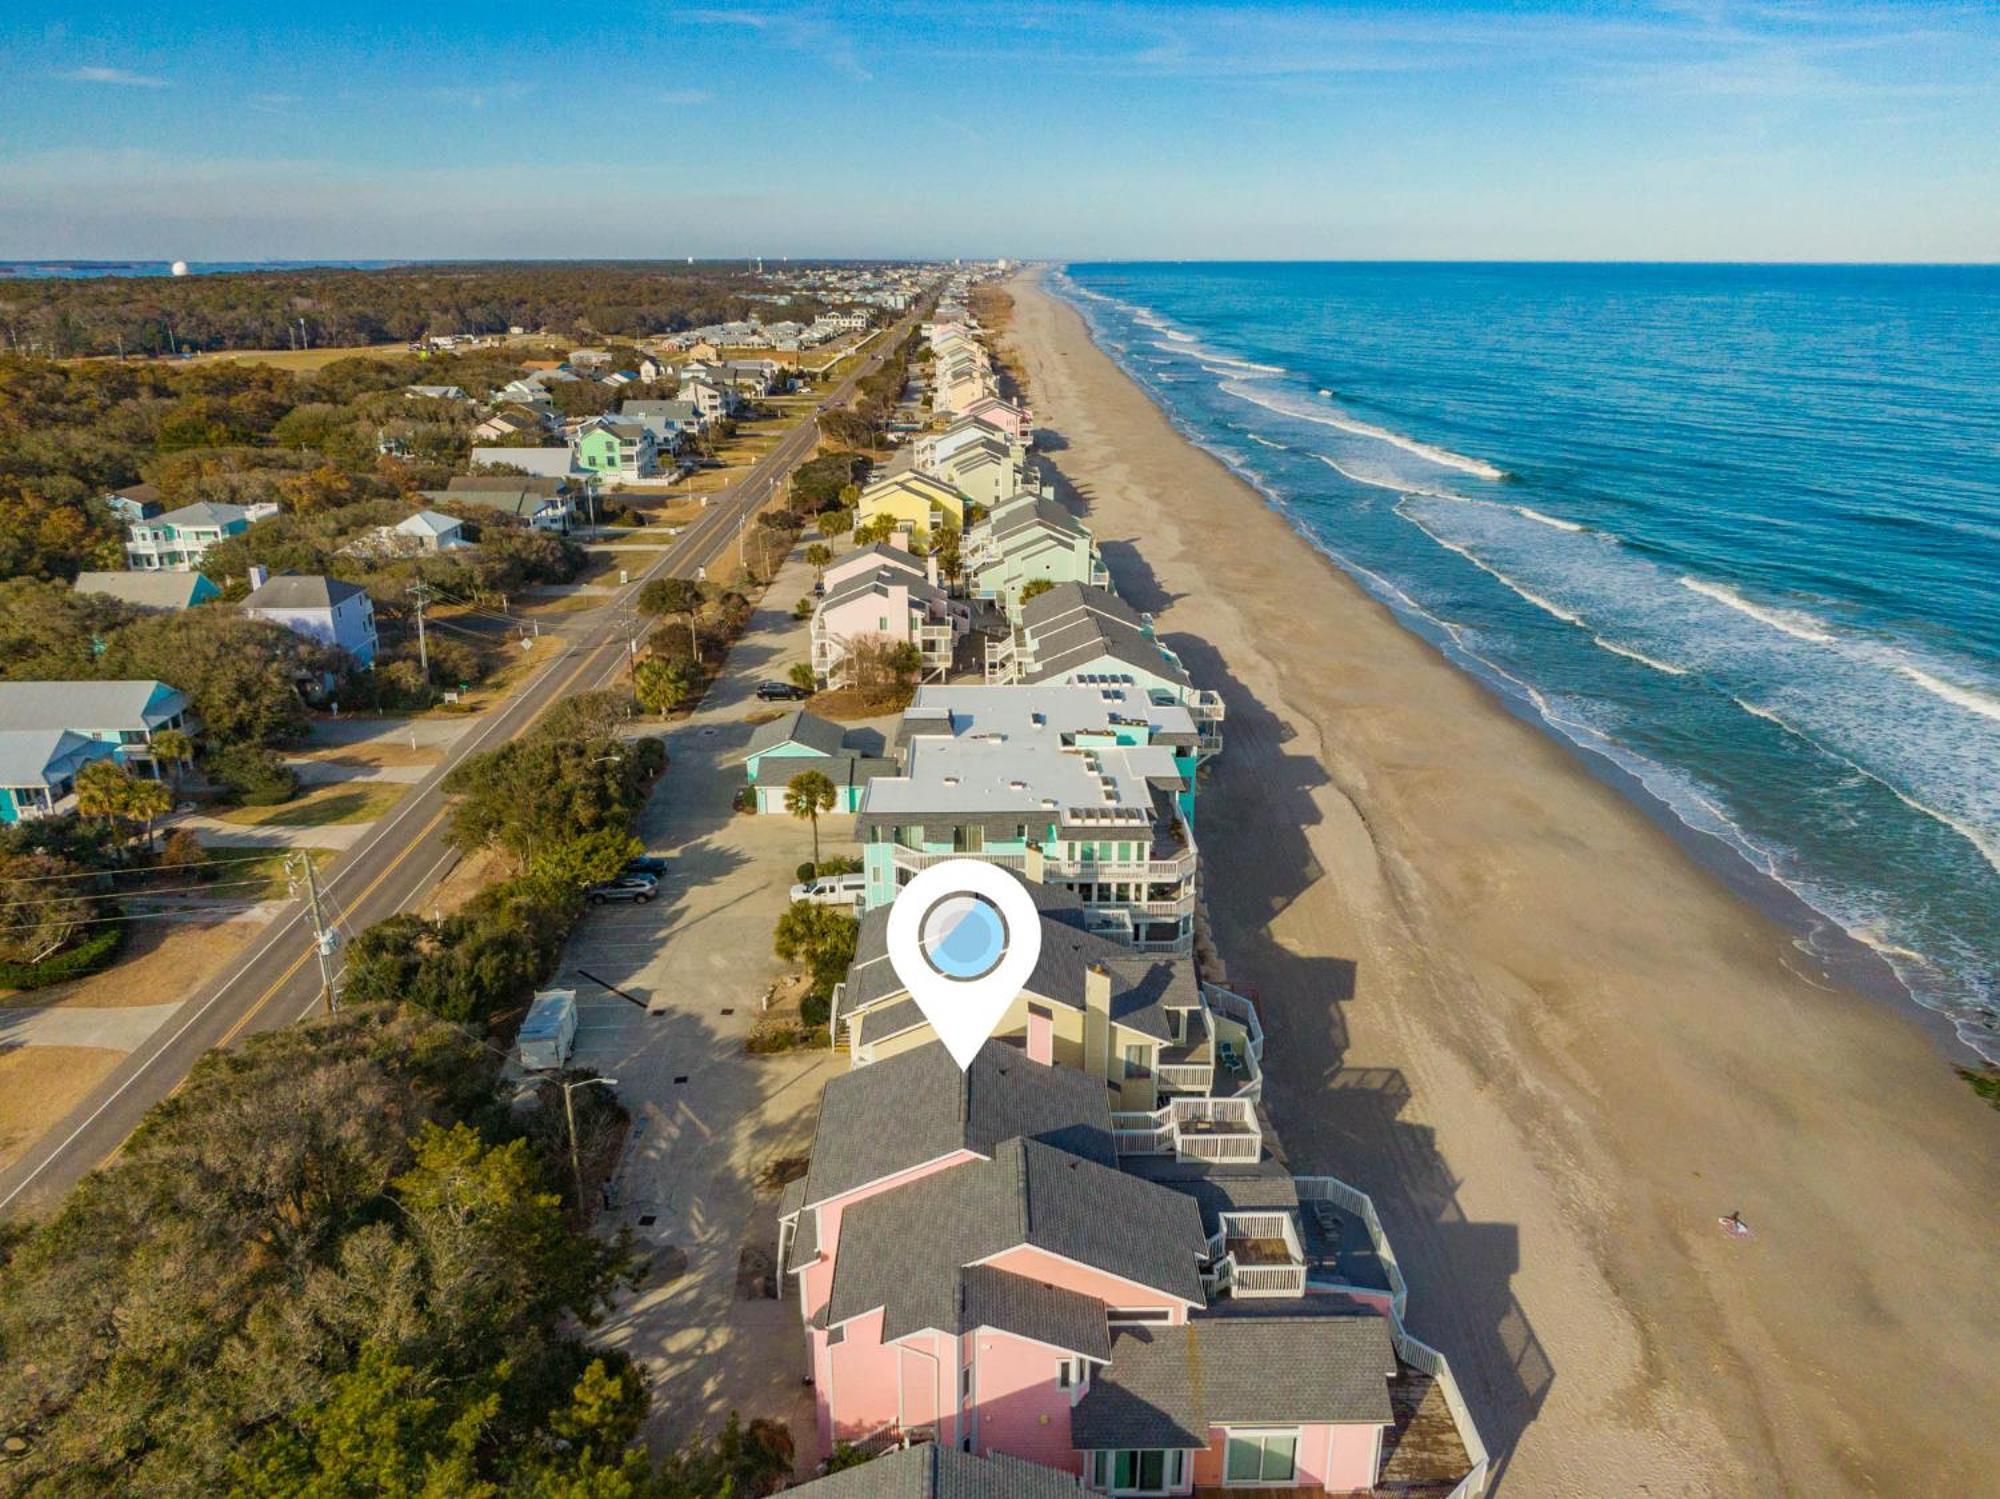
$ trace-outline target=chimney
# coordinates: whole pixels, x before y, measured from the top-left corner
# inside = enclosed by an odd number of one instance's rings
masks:
[[[1083,998],[1084,1058],[1085,1071],[1109,1080],[1111,1034],[1110,1030],[1111,976],[1102,963],[1092,963],[1085,969]]]
[[[266,567],[252,563],[248,569],[248,579],[250,589],[253,593],[262,587],[269,580],[269,572]]]
[[[933,587],[940,586],[939,564],[935,553],[925,556],[925,563],[927,580]]]

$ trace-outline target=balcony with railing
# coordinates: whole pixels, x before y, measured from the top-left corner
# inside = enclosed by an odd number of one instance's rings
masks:
[[[1161,1108],[1150,1112],[1116,1112],[1113,1116],[1115,1145],[1118,1153],[1129,1155],[1172,1155],[1179,1159],[1254,1164],[1262,1155],[1262,1130],[1251,1100],[1201,1097],[1175,1097]]]
[[[991,852],[980,849],[972,849],[932,852],[914,849],[898,844],[893,846],[891,856],[893,868],[913,874],[919,873],[935,864],[954,859],[973,858],[1016,871],[1024,871],[1028,855],[1022,852]]]
[[[1220,1230],[1210,1237],[1210,1264],[1203,1272],[1204,1283],[1212,1296],[1226,1294],[1240,1298],[1271,1297],[1296,1297],[1305,1294],[1307,1269],[1299,1235],[1289,1212],[1223,1212]]]

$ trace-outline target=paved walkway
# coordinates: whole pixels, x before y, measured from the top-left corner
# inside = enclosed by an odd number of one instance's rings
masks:
[[[647,906],[606,907],[589,913],[569,945],[559,982],[579,992],[577,1063],[616,1078],[635,1125],[614,1184],[615,1208],[601,1220],[607,1229],[628,1225],[654,1263],[648,1278],[596,1334],[628,1352],[648,1371],[655,1400],[646,1435],[657,1450],[721,1425],[731,1410],[789,1421],[802,1455],[811,1461],[813,1419],[796,1298],[762,1294],[775,1279],[777,1189],[758,1180],[773,1163],[807,1153],[823,1083],[844,1065],[825,1048],[759,1058],[742,1049],[767,990],[786,970],[771,951],[771,930],[785,906],[797,863],[810,856],[810,830],[790,818],[747,816],[730,810],[756,703],[753,686],[807,656],[806,626],[790,618],[788,601],[810,591],[811,573],[794,552],[700,711],[668,735],[670,763],[639,829],[649,849],[670,859],[659,900]],[[851,817],[822,819],[822,843],[831,850],[851,840]],[[644,1010],[607,991],[613,984],[647,1006]]]
[[[0,1007],[0,1046],[43,1046],[86,1047],[125,1051],[135,1049],[182,1007],[180,1001],[150,1006],[96,1008],[69,1007],[19,1008]]]

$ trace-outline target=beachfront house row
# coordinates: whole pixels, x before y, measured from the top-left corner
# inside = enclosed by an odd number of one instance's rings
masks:
[[[127,572],[82,572],[74,580],[73,589],[77,594],[106,596],[139,608],[154,611],[181,611],[219,598],[221,590],[201,572]]]
[[[241,607],[247,617],[275,623],[302,637],[344,651],[362,668],[372,667],[377,650],[377,634],[372,599],[364,586],[321,575],[268,575],[263,567],[253,565],[250,570],[251,592]]]
[[[1224,704],[1216,691],[1195,687],[1178,655],[1156,638],[1151,620],[1103,588],[1063,582],[1012,609],[1012,630],[987,644],[986,675],[989,684],[1059,682],[1123,686],[1161,702],[1174,701],[1188,708],[1201,730],[1204,756],[1220,753]]]
[[[156,680],[124,681],[36,681],[0,682],[0,759],[8,785],[0,789],[0,820],[11,822],[25,816],[48,815],[70,809],[75,774],[93,759],[112,758],[135,774],[156,777],[161,774],[150,749],[153,734],[169,728],[194,733],[197,727],[183,693]]]
[[[895,761],[870,753],[868,747],[841,725],[800,709],[758,726],[752,735],[745,758],[745,775],[756,813],[786,814],[785,797],[791,778],[811,769],[825,775],[835,788],[835,810],[846,813],[857,812],[867,782],[878,774],[893,774],[897,768]]]
[[[913,469],[885,473],[864,487],[857,503],[855,524],[862,527],[888,518],[896,528],[910,530],[920,542],[928,539],[942,529],[964,529],[966,496],[946,482]]]
[[[914,646],[919,653],[923,677],[942,677],[952,665],[959,643],[971,630],[971,605],[950,597],[938,581],[935,558],[919,558],[894,546],[878,544],[858,550],[826,568],[823,575],[824,592],[814,609],[811,624],[811,663],[816,681],[823,686],[846,686],[855,682],[858,650],[881,644]]]
[[[1198,852],[1184,808],[1190,789],[1174,747],[1167,744],[1065,743],[1055,734],[1036,734],[1013,738],[942,732],[933,724],[909,730],[903,775],[873,778],[862,800],[855,831],[863,846],[866,906],[885,907],[916,872],[945,857],[973,855],[1022,873],[1034,883],[1061,886],[1083,907],[1088,927],[1139,950],[1186,953],[1192,946]]]
[[[1002,502],[967,530],[961,549],[961,564],[969,592],[975,597],[995,600],[1013,617],[1022,602],[1021,594],[1030,583],[1073,584],[1109,591],[1111,581],[1091,532],[1056,500],[1037,494],[1022,494]]]
[[[247,507],[204,501],[129,524],[124,550],[128,569],[186,571],[196,568],[209,548],[224,539],[243,534],[255,520],[278,513],[275,503]]]
[[[933,1043],[829,1082],[805,1175],[780,1200],[780,1264],[798,1282],[822,1450],[912,1443],[965,1457],[1029,1462],[1116,1497],[1252,1486],[1353,1493],[1432,1474],[1395,1472],[1387,1454],[1423,1437],[1426,1450],[1444,1447],[1441,1494],[1471,1463],[1428,1378],[1401,1358],[1387,1297],[1308,1287],[1298,1191],[1271,1162],[1252,1172],[1194,1172],[1174,1162],[1160,1181],[1118,1169],[1104,1092],[1095,1078],[989,1042],[964,1073]],[[1235,1267],[1284,1256],[1285,1291],[1250,1292],[1232,1278]]]

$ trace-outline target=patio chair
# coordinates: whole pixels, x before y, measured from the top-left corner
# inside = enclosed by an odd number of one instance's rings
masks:
[[[1218,1046],[1218,1056],[1224,1069],[1232,1073],[1242,1070],[1242,1060],[1233,1042],[1221,1041]]]

